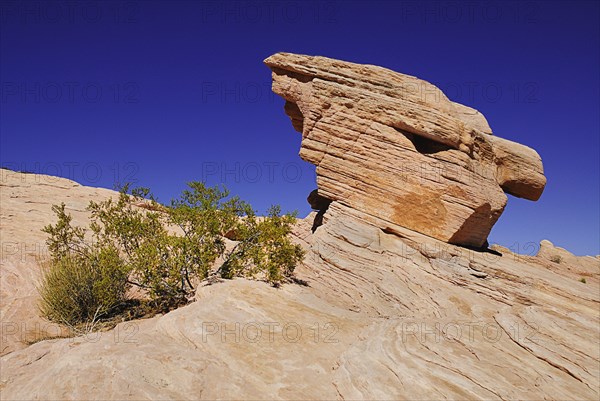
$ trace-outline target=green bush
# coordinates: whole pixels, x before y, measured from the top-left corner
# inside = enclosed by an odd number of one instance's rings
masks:
[[[302,260],[304,253],[300,246],[292,243],[289,237],[296,214],[282,215],[279,207],[272,207],[266,217],[258,217],[249,205],[236,197],[230,197],[226,189],[206,187],[202,182],[191,182],[181,196],[167,206],[160,204],[143,188],[131,191],[125,186],[117,199],[89,203],[91,242],[85,240],[86,229],[71,226],[71,216],[66,214],[64,205],[52,207],[58,218],[57,224],[45,226],[44,230],[49,236],[47,243],[52,259],[40,285],[42,314],[51,320],[74,325],[102,316],[108,316],[126,301],[126,293],[133,286],[141,288],[154,311],[162,311],[187,303],[194,291],[194,283],[216,276],[224,278],[243,277],[262,279],[276,286],[292,278],[295,266]],[[226,254],[226,233],[235,233],[236,244]],[[215,261],[223,256],[224,263],[215,267]]]
[[[296,264],[302,260],[305,252],[297,245],[293,244],[289,238],[292,226],[296,219],[295,214],[281,216],[281,211],[277,205],[269,209],[267,216],[259,218],[250,211],[236,229],[236,236],[239,241],[236,245],[228,254],[225,261],[219,271],[222,276],[228,278],[240,276],[253,278],[260,274],[264,275],[263,279],[276,286],[287,278],[292,277]]]
[[[84,242],[85,230],[70,225],[71,217],[64,212],[65,205],[52,207],[60,219],[55,226],[46,226],[43,230],[51,235],[48,244],[52,260],[45,270],[39,285],[40,301],[40,312],[50,320],[74,326],[100,318],[111,313],[115,308],[123,303],[128,286],[127,279],[128,272],[122,262],[117,249],[111,246],[91,247]]]

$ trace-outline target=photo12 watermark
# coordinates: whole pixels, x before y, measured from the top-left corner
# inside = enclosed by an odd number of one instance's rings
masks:
[[[249,183],[253,184],[260,183],[268,184],[287,183],[296,183],[310,174],[310,166],[305,163],[269,161],[255,161],[245,162],[235,161],[231,162],[221,161],[206,161],[201,163],[199,176],[201,181],[208,182],[216,180],[223,184],[232,183]]]
[[[470,105],[485,103],[490,103],[494,104],[502,102],[507,102],[519,104],[528,104],[539,103],[541,100],[541,87],[539,83],[535,81],[526,81],[522,82],[518,81],[456,81],[434,82],[430,83],[421,81],[404,83],[395,87],[395,95],[400,98],[408,97],[415,98],[423,102],[438,103],[448,98],[453,101]]]
[[[282,1],[260,0],[241,0],[231,1],[209,0],[200,2],[201,8],[200,23],[207,24],[211,23],[224,24],[299,24],[334,24],[338,22],[338,15],[341,2],[328,0],[296,0]]]
[[[403,0],[396,3],[398,5],[396,13],[399,21],[403,23],[415,22],[421,24],[496,24],[500,23],[531,24],[537,23],[541,18],[543,3],[536,1],[445,1],[429,1]]]
[[[68,179],[86,186],[93,186],[102,183],[112,183],[113,188],[118,189],[125,183],[136,184],[139,180],[140,167],[138,163],[129,161],[123,162],[117,162],[73,161],[32,161],[28,162],[18,161],[7,161],[0,164],[0,183],[6,183],[16,179],[23,183],[28,182],[51,184],[56,183],[63,179]]]
[[[0,242],[0,261],[4,262],[9,261],[15,261],[25,263],[30,261],[34,263],[39,263],[45,260],[48,260],[50,256],[48,249],[44,241],[36,242],[37,241],[22,242],[7,240],[3,238]]]
[[[222,80],[218,81],[202,81],[200,84],[200,100],[202,104],[246,104],[265,103],[274,104],[276,96],[271,89],[272,81],[227,81]]]
[[[92,25],[109,24],[132,24],[137,23],[140,17],[140,2],[136,1],[97,0],[81,1],[74,1],[68,0],[60,1],[38,0],[3,0],[0,4],[0,22],[5,25],[20,25],[24,26],[37,24],[51,26],[60,24],[79,25],[88,24]]]
[[[83,103],[88,104],[110,103],[117,104],[136,104],[140,102],[140,86],[136,81],[110,82],[106,83],[94,81],[36,81],[32,82],[14,81],[2,81],[0,85],[0,103],[5,104],[79,104]]]
[[[57,323],[46,321],[36,321],[20,322],[4,321],[0,323],[0,349],[6,348],[11,343],[17,342],[29,345],[41,341],[56,342],[65,340],[71,343],[97,343],[103,339],[111,343],[117,344],[121,343],[128,344],[138,344],[139,323],[134,321],[124,322],[119,324],[109,331],[102,331],[100,330],[77,333],[72,333],[68,327]]]
[[[541,88],[539,83],[534,81],[518,82],[511,82],[489,81],[482,82],[472,81],[464,82],[441,82],[436,84],[444,93],[448,98],[459,103],[472,104],[490,103],[494,104],[502,102],[520,104],[533,104],[541,102]]]
[[[339,331],[339,327],[336,323],[330,322],[321,323],[317,322],[310,325],[302,324],[295,322],[258,321],[246,322],[204,321],[201,325],[201,337],[202,343],[207,343],[213,341],[224,343],[272,343],[279,342],[296,343],[301,342],[324,343],[338,343],[339,339],[336,336]]]
[[[514,323],[509,327],[505,328],[495,321],[488,322],[482,321],[413,321],[407,320],[398,324],[396,328],[397,339],[404,343],[409,343],[412,341],[416,341],[421,344],[433,343],[438,344],[445,342],[475,343],[479,342],[496,343],[503,339],[507,339],[521,343],[535,343],[540,340],[535,336],[539,333],[539,325],[532,323],[527,325]]]

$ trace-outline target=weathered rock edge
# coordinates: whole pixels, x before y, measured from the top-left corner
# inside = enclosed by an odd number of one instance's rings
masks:
[[[505,193],[535,201],[541,197],[546,181],[540,156],[529,147],[494,136],[484,116],[476,110],[449,100],[437,87],[423,80],[376,66],[358,64],[317,56],[278,53],[263,61],[273,72],[273,91],[286,100],[285,109],[295,129],[302,133],[301,157],[317,166],[317,182],[320,195],[369,215],[454,244],[479,247],[483,246],[491,229],[503,211],[507,200]]]

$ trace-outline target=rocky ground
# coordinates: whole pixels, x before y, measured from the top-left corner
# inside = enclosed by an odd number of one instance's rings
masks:
[[[57,334],[57,328],[37,317],[35,283],[39,275],[38,258],[44,256],[44,234],[38,230],[54,220],[50,205],[64,201],[78,224],[86,221],[85,207],[90,200],[115,195],[112,191],[81,186],[67,179],[2,171],[1,190],[1,280],[2,348],[0,383],[1,399],[497,399],[598,399],[600,379],[600,311],[600,261],[594,257],[577,257],[544,241],[538,256],[522,256],[497,247],[495,253],[474,251],[442,242],[404,228],[388,233],[357,217],[354,210],[334,202],[325,214],[324,224],[312,233],[313,214],[298,223],[294,236],[308,251],[305,261],[298,269],[298,277],[306,282],[275,289],[264,283],[238,279],[199,288],[195,302],[170,313],[150,319],[121,323],[115,329],[85,337],[46,340],[27,345],[42,337]]]

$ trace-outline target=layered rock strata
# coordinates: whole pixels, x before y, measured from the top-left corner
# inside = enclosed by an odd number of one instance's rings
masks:
[[[492,131],[483,115],[476,110],[451,101],[435,86],[425,81],[377,66],[356,64],[327,58],[284,53],[278,53],[264,60],[273,72],[273,91],[286,99],[285,109],[295,129],[302,133],[301,157],[317,166],[317,182],[320,195],[392,224],[397,224],[446,242],[475,247],[483,246],[491,229],[503,211],[507,201],[505,193],[534,201],[540,197],[546,182],[540,157],[533,149],[492,135]]]

